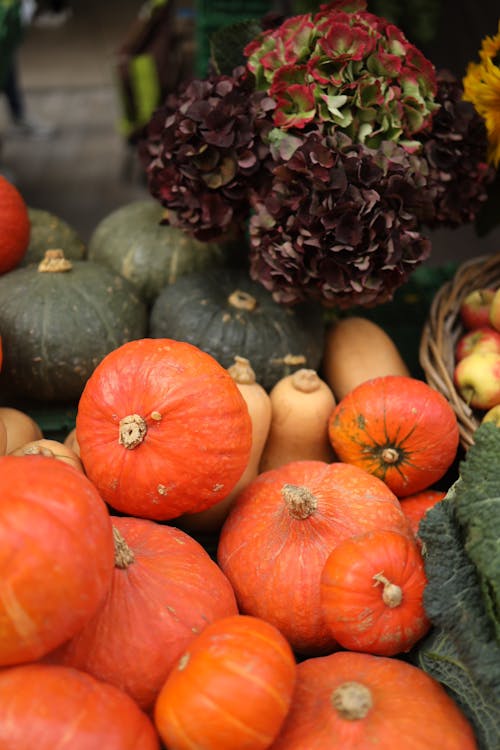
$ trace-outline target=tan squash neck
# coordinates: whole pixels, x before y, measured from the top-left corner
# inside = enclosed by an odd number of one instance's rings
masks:
[[[249,360],[243,357],[237,355],[234,357],[235,363],[228,368],[228,372],[236,383],[243,385],[252,385],[256,383],[256,376]]]

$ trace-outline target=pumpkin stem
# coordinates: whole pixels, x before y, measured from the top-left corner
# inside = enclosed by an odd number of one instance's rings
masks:
[[[54,452],[50,449],[44,446],[34,445],[26,447],[22,450],[23,455],[41,455],[46,457],[50,457],[54,458],[55,456]]]
[[[229,304],[238,309],[241,310],[253,311],[257,304],[257,300],[251,295],[243,291],[237,289],[229,295],[228,300]]]
[[[73,267],[71,261],[65,258],[63,250],[59,249],[51,249],[45,251],[44,257],[38,265],[37,270],[40,272],[49,272],[53,273],[70,271]]]
[[[284,484],[281,490],[281,493],[290,514],[294,518],[300,520],[306,519],[316,511],[317,507],[317,499],[310,490],[305,487],[288,484]]]
[[[371,691],[364,684],[353,681],[343,683],[336,688],[332,693],[331,700],[334,707],[343,718],[351,721],[363,719],[371,709],[373,704]]]
[[[297,390],[304,393],[311,393],[317,391],[321,384],[320,378],[315,370],[303,368],[294,372],[291,379],[293,387]]]
[[[135,556],[123,537],[116,527],[113,526],[113,532],[115,551],[115,567],[122,569],[128,568],[135,560]]]
[[[228,368],[228,372],[236,383],[252,385],[256,382],[256,376],[249,360],[243,357],[237,355],[234,357],[235,363]]]
[[[139,415],[133,414],[127,416],[120,420],[119,427],[119,443],[128,449],[132,449],[141,444],[147,432],[147,426],[145,420]]]
[[[393,464],[397,463],[400,459],[400,454],[397,449],[392,447],[387,448],[383,449],[381,456],[384,463],[389,464]]]
[[[382,598],[384,602],[388,607],[393,608],[401,605],[403,598],[403,593],[401,587],[389,581],[382,572],[374,575],[373,578],[375,581],[375,587],[381,583],[383,584]]]

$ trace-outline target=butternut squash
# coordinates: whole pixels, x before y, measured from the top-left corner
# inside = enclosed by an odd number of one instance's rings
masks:
[[[79,457],[80,455],[80,450],[78,442],[76,436],[76,426],[68,433],[64,440],[64,445],[68,447]]]
[[[256,380],[256,375],[248,359],[235,355],[234,363],[228,370],[246,402],[252,422],[252,447],[249,460],[245,470],[238,482],[229,495],[214,506],[198,513],[182,516],[178,521],[181,528],[189,533],[195,533],[199,532],[210,533],[218,531],[222,525],[236,497],[257,475],[260,460],[270,427],[271,419],[271,402],[269,394]]]
[[[83,465],[78,455],[68,446],[58,441],[50,439],[43,438],[34,441],[30,441],[11,452],[11,455],[21,456],[34,455],[41,455],[60,460],[72,466],[83,473]]]
[[[393,340],[379,325],[367,318],[351,316],[335,321],[326,331],[324,352],[320,372],[332,390],[338,402],[357,385],[371,378],[388,375],[401,375],[410,376],[410,372]]]
[[[7,437],[7,441],[5,451],[8,454],[30,441],[42,439],[43,435],[41,428],[34,419],[24,412],[16,408],[10,407],[0,407],[0,418],[3,422],[5,426]]]
[[[260,463],[260,473],[296,460],[318,460],[331,463],[335,458],[328,436],[328,420],[335,406],[335,398],[328,384],[320,378],[315,370],[303,368],[280,379],[269,393],[272,407],[271,425]]]

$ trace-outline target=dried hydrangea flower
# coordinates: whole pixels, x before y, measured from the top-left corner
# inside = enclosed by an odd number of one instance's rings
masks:
[[[139,149],[145,167],[150,193],[167,209],[165,221],[188,232],[199,240],[208,241],[236,230],[245,223],[250,210],[248,195],[250,189],[259,176],[268,153],[268,147],[263,139],[264,133],[273,126],[268,112],[274,108],[274,102],[262,92],[255,92],[250,78],[243,67],[234,71],[233,76],[213,75],[205,80],[195,80],[186,85],[178,94],[170,96],[153,115]]]
[[[255,76],[257,89],[267,91],[276,102],[273,118],[276,127],[305,129],[311,123],[320,123],[330,129],[345,132],[353,140],[377,149],[383,140],[403,141],[408,149],[419,147],[414,141],[415,134],[427,127],[437,106],[434,100],[436,84],[434,67],[416,47],[407,40],[402,31],[385,20],[366,11],[366,3],[362,0],[336,2],[323,6],[316,12],[292,17],[276,28],[267,30],[245,47],[247,66]]]
[[[488,139],[485,123],[471,103],[463,100],[463,88],[451,72],[443,70],[438,73],[438,91],[436,99],[441,107],[434,116],[430,130],[422,134],[419,138],[423,144],[423,157],[427,160],[429,168],[428,189],[432,191],[431,213],[419,217],[430,227],[442,226],[457,227],[465,223],[474,221],[488,195],[487,188],[494,178],[495,170],[487,163]]]
[[[419,233],[415,215],[426,192],[425,164],[394,143],[386,142],[378,149],[369,149],[361,144],[356,144],[343,134],[327,135],[312,131],[288,145],[287,158],[277,158],[271,189],[253,195],[254,213],[250,220],[250,272],[253,279],[261,282],[281,304],[294,304],[307,299],[319,300],[323,305],[344,309],[357,305],[368,307],[388,301],[416,267],[429,256],[430,242]]]

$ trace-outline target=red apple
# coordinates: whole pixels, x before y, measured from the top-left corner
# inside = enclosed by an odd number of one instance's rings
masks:
[[[469,330],[492,325],[490,321],[490,305],[497,291],[491,288],[478,288],[468,293],[460,305],[459,310],[460,316],[464,327]]]
[[[490,326],[486,326],[471,330],[461,336],[458,340],[455,349],[455,358],[457,362],[474,351],[492,352],[500,353],[500,332]]]
[[[492,352],[473,352],[462,359],[456,366],[454,372],[454,381],[457,389],[462,397],[471,407],[482,410],[487,410],[500,403],[500,354]]]
[[[493,327],[495,330],[500,331],[500,287],[495,293],[489,307],[489,325]]]

